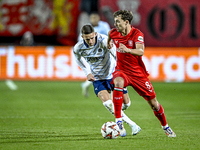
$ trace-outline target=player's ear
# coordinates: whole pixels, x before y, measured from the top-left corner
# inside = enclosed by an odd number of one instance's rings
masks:
[[[128,20],[124,21],[126,22],[126,25],[130,23],[129,22]]]
[[[95,38],[97,36],[97,32],[95,32]]]

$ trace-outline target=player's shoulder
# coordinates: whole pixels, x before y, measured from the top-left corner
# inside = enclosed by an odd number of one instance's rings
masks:
[[[108,36],[104,34],[98,33],[98,35],[102,38],[108,38]]]
[[[138,34],[144,34],[141,32],[142,31],[137,28],[132,27],[132,31],[135,35]]]
[[[119,33],[116,28],[112,28],[109,33],[110,35],[110,37],[117,36]]]
[[[108,38],[108,36],[104,34],[97,33],[97,39],[103,41],[103,40],[107,40]]]
[[[137,43],[144,43],[144,34],[138,29],[133,27],[132,31],[132,35],[135,39]]]
[[[112,28],[110,31],[110,34],[117,32],[118,32],[116,28]]]
[[[78,52],[84,45],[83,40],[78,41],[74,46],[73,49],[74,52]]]
[[[97,43],[100,43],[107,47],[107,44],[108,36],[103,34],[98,33],[97,36],[98,34],[97,38],[98,36],[97,41]]]

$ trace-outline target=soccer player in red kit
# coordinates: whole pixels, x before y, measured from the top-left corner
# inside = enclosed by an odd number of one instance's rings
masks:
[[[130,25],[133,18],[133,15],[131,11],[123,10],[119,10],[114,13],[115,28],[110,31],[108,37],[108,48],[112,47],[111,39],[112,39],[117,48],[117,64],[114,72],[113,73],[113,78],[112,82],[114,83],[113,100],[114,105],[115,109],[115,118],[117,123],[121,130],[125,130],[122,123],[121,114],[121,109],[123,101],[123,88],[128,86],[132,86],[138,94],[144,98],[148,103],[153,110],[154,114],[159,120],[164,131],[168,137],[176,137],[176,135],[168,125],[166,119],[165,115],[164,110],[161,104],[157,101],[155,92],[151,83],[148,78],[148,73],[142,60],[142,56],[144,52],[144,37],[143,33],[139,30]]]

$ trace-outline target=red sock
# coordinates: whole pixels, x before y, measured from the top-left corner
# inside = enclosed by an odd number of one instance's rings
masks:
[[[159,108],[157,111],[155,109],[154,112],[155,116],[158,118],[162,126],[163,126],[167,125],[166,116],[165,118],[164,110],[161,104],[160,103]]]
[[[123,100],[123,88],[121,88],[115,87],[113,93],[113,100],[115,111],[115,118],[121,118],[121,111]]]

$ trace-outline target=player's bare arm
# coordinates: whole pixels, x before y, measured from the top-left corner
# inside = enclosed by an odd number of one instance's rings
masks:
[[[108,34],[107,47],[109,49],[111,49],[113,46],[111,41],[110,32],[108,32]]]
[[[136,48],[135,49],[131,49],[127,48],[124,44],[120,43],[119,44],[119,48],[120,50],[125,52],[128,53],[133,54],[131,55],[143,56],[144,50],[144,44],[137,43],[136,46]]]
[[[90,81],[95,81],[95,79],[93,75],[94,74],[89,73],[87,76],[87,80]]]

